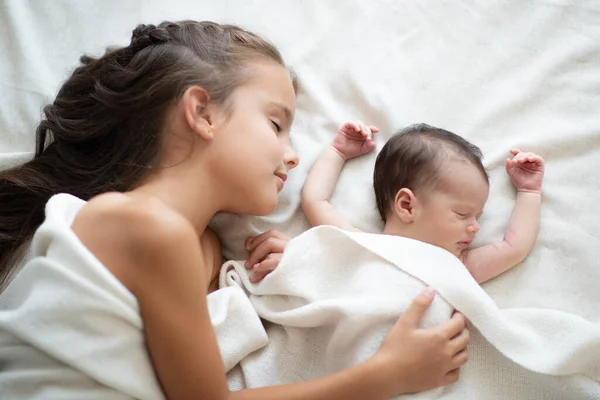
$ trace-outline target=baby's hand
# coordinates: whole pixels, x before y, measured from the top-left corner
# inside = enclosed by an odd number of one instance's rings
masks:
[[[510,152],[515,157],[506,160],[506,170],[513,184],[518,191],[540,192],[544,173],[544,161],[542,157],[536,154],[529,152],[522,152],[517,149],[511,149]]]
[[[372,151],[375,147],[375,143],[373,140],[373,134],[378,132],[380,130],[373,126],[367,126],[359,121],[348,121],[343,124],[333,140],[332,147],[346,160],[353,158]]]

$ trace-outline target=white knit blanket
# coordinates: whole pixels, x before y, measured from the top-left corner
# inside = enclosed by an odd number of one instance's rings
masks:
[[[221,273],[221,289],[209,296],[209,309],[232,388],[254,387],[305,380],[331,373],[366,359],[375,352],[392,324],[427,282],[440,293],[422,322],[426,327],[449,319],[454,307],[464,313],[475,327],[470,359],[457,385],[419,394],[417,398],[476,399],[600,399],[600,326],[597,322],[599,311],[594,300],[581,304],[583,314],[594,315],[596,323],[573,314],[538,308],[500,309],[473,280],[456,258],[439,248],[408,239],[380,235],[347,233],[328,226],[308,231],[290,242],[280,266],[260,284],[250,284],[247,271],[240,262],[226,262]],[[84,202],[70,195],[53,196],[46,208],[47,218],[32,240],[31,258],[0,296],[0,393],[10,399],[163,399],[144,345],[143,324],[136,299],[79,241],[69,227]],[[588,299],[594,299],[595,293],[588,293]],[[266,321],[264,329],[258,315]]]
[[[244,358],[239,369],[230,374],[230,386],[237,388],[242,386],[255,387],[300,381],[322,376],[363,361],[375,352],[391,326],[426,284],[435,288],[439,294],[422,322],[426,327],[449,319],[454,308],[464,313],[474,327],[474,339],[470,349],[471,357],[458,383],[452,386],[420,394],[417,398],[438,399],[587,399],[600,398],[600,325],[577,315],[543,308],[500,309],[473,279],[458,259],[444,250],[415,240],[391,236],[345,232],[332,227],[319,227],[311,230],[294,239],[287,248],[280,266],[259,285],[249,283],[246,270],[241,263],[231,262],[224,265],[221,277],[221,286],[245,288],[258,315],[267,321],[268,346]],[[591,302],[581,305],[600,317],[600,310]],[[251,339],[251,334],[240,334],[240,340]],[[597,297],[597,293],[588,293],[590,298]]]
[[[164,398],[157,381],[146,350],[142,321],[137,300],[81,243],[70,228],[76,214],[85,202],[73,196],[62,194],[52,197],[46,207],[46,219],[35,235],[31,245],[30,258],[15,278],[0,295],[0,399],[21,400],[63,399],[84,400],[96,399],[109,400],[126,399],[159,400]],[[232,368],[246,355],[267,344],[267,337],[262,325],[243,290],[230,286],[208,296],[209,311],[227,369]],[[246,340],[239,341],[240,334],[247,334]]]
[[[300,190],[310,168],[341,122],[353,117],[379,126],[378,150],[394,130],[416,122],[426,122],[459,133],[482,148],[491,180],[490,196],[475,245],[501,240],[514,199],[514,192],[504,172],[503,161],[512,146],[536,152],[547,160],[540,234],[531,255],[520,265],[484,285],[484,289],[505,314],[545,308],[579,315],[600,324],[599,289],[600,217],[596,211],[600,184],[600,65],[600,3],[596,0],[542,0],[524,1],[320,0],[290,1],[256,0],[134,0],[118,2],[57,0],[45,1],[3,0],[0,9],[0,168],[8,167],[34,150],[34,135],[42,107],[51,101],[83,52],[99,56],[107,45],[128,43],[133,26],[169,19],[207,19],[243,25],[275,42],[300,78],[301,90],[291,139],[301,158],[300,166],[291,172],[276,213],[264,218],[220,214],[213,224],[225,247],[225,255],[232,260],[248,257],[243,246],[245,237],[274,227],[294,236],[309,227],[300,209]],[[600,398],[598,391],[586,378],[545,376],[517,365],[485,340],[475,328],[469,361],[454,391],[461,392],[466,384],[472,399],[525,399],[524,392],[549,400]],[[350,162],[342,175],[332,202],[356,227],[376,233],[381,227],[370,185],[375,153]],[[53,296],[62,292],[53,289],[44,300],[53,305]],[[0,387],[0,397],[14,399],[9,395]],[[68,398],[49,394],[46,398]]]

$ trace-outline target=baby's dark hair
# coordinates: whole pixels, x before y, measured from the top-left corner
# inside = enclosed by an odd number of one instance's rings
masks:
[[[413,124],[395,133],[389,140],[377,156],[374,172],[373,182],[378,210],[383,221],[386,222],[388,213],[398,191],[403,188],[409,189],[416,193],[434,187],[440,179],[440,169],[444,160],[453,157],[467,161],[480,170],[485,179],[489,184],[489,178],[482,164],[482,153],[479,148],[458,135],[448,131],[425,124]]]

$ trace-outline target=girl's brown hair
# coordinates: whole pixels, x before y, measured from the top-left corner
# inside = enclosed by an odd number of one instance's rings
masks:
[[[157,165],[161,141],[162,125],[170,106],[193,84],[205,89],[216,104],[224,105],[232,91],[253,76],[248,61],[265,59],[284,65],[282,58],[276,47],[256,35],[238,27],[210,22],[182,21],[178,22],[164,22],[159,25],[140,25],[133,31],[130,44],[124,48],[110,49],[100,58],[81,56],[81,64],[62,86],[53,102],[43,109],[45,117],[36,130],[36,148],[34,158],[26,164],[0,172],[0,288],[21,255],[21,251],[44,219],[44,207],[49,198],[58,193],[68,193],[85,200],[104,192],[132,190]]]

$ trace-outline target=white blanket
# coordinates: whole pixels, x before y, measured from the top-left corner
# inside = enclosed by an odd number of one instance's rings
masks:
[[[423,326],[432,326],[448,319],[454,308],[464,313],[476,330],[470,350],[471,357],[457,385],[419,394],[417,398],[438,399],[600,399],[600,324],[574,314],[539,308],[516,308],[500,310],[469,274],[460,261],[445,250],[421,242],[399,237],[361,233],[349,233],[330,227],[319,227],[305,233],[290,242],[280,266],[259,285],[249,283],[244,265],[234,262],[225,264],[221,276],[221,286],[244,287],[260,317],[273,324],[266,325],[270,343],[241,362],[242,375],[247,386],[254,387],[292,382],[319,377],[355,364],[371,356],[378,348],[390,327],[410,302],[427,284],[435,288],[439,294],[422,322]],[[597,307],[586,311],[600,318],[600,311]]]
[[[157,400],[163,398],[144,344],[143,324],[136,299],[80,242],[70,228],[75,215],[85,203],[81,200],[69,195],[62,194],[53,197],[46,206],[46,219],[34,237],[31,247],[31,259],[0,296],[0,398],[13,400],[62,399],[130,399]],[[208,296],[209,309],[227,371],[246,355],[266,345],[267,337],[261,322],[242,289],[238,287],[229,287]],[[240,331],[249,336],[245,341],[239,341]]]
[[[598,290],[600,283],[600,216],[596,211],[600,182],[600,71],[600,3],[596,0],[539,0],[525,1],[321,0],[291,1],[259,0],[134,0],[118,2],[59,0],[0,1],[0,168],[14,162],[16,153],[33,151],[35,129],[43,105],[51,101],[82,53],[99,54],[109,44],[127,44],[132,28],[138,23],[156,22],[165,19],[209,19],[240,24],[275,41],[300,78],[301,88],[292,139],[301,159],[300,166],[291,172],[277,212],[263,219],[221,214],[212,224],[218,231],[229,259],[244,259],[243,239],[248,235],[275,227],[295,236],[309,227],[299,207],[300,189],[310,167],[339,124],[347,118],[359,118],[381,127],[378,149],[394,130],[414,122],[427,122],[461,134],[482,148],[491,178],[491,191],[475,246],[501,239],[515,195],[503,171],[503,160],[511,146],[541,153],[547,162],[540,234],[532,253],[525,262],[483,287],[501,309],[544,308],[579,315],[598,324]],[[357,227],[376,233],[381,227],[370,187],[375,154],[348,163],[332,201]],[[471,358],[493,365],[498,374],[480,378],[477,391],[491,385],[510,393],[547,377],[520,372],[500,354],[474,347]],[[548,379],[548,388],[538,387],[549,399],[578,398],[563,393],[558,379]]]
[[[569,313],[533,308],[499,310],[454,256],[444,250],[417,241],[383,235],[348,233],[329,227],[317,227],[290,242],[280,266],[259,285],[249,283],[248,272],[240,262],[226,262],[221,273],[220,290],[209,296],[209,308],[232,389],[255,387],[300,381],[323,376],[371,357],[396,319],[427,283],[440,293],[422,323],[427,327],[448,320],[454,307],[464,313],[475,327],[470,359],[458,385],[417,395],[428,399],[530,399],[569,398],[592,399],[600,397],[600,324]],[[81,399],[159,399],[163,398],[147,355],[137,301],[80,242],[69,227],[84,202],[70,195],[57,195],[48,202],[45,222],[33,238],[30,260],[0,296],[0,392],[14,399],[74,398]],[[258,316],[268,322],[266,332]],[[599,316],[598,308],[585,311]]]
[[[578,314],[581,303],[588,304],[600,284],[600,215],[596,213],[600,179],[600,97],[600,3],[596,0],[469,1],[365,0],[252,0],[133,0],[118,2],[59,0],[5,0],[0,3],[0,166],[15,153],[34,150],[34,134],[43,105],[52,101],[60,85],[76,65],[81,53],[100,54],[108,44],[127,44],[134,25],[169,19],[208,19],[239,24],[274,40],[298,75],[302,86],[291,139],[300,156],[300,166],[291,172],[278,209],[271,217],[259,218],[222,214],[214,222],[229,259],[246,259],[243,243],[246,236],[274,227],[295,236],[309,227],[299,207],[300,190],[310,167],[342,121],[357,117],[380,127],[378,149],[394,130],[415,122],[427,122],[461,134],[482,148],[491,178],[491,193],[475,245],[501,239],[515,195],[505,175],[503,160],[512,146],[540,153],[547,161],[540,237],[532,254],[522,265],[483,286],[500,307],[546,307]],[[358,228],[377,233],[381,227],[370,185],[375,154],[348,163],[332,201]]]

